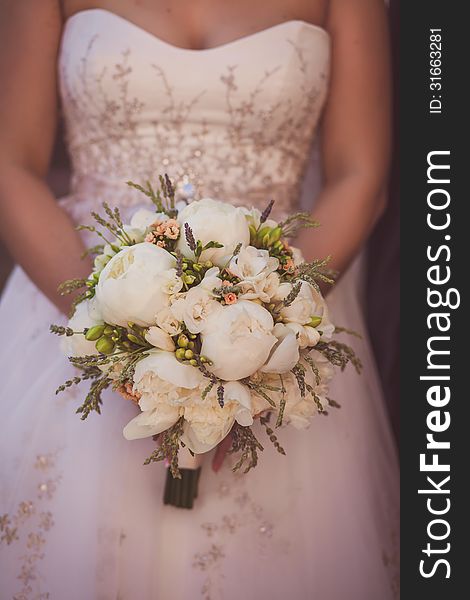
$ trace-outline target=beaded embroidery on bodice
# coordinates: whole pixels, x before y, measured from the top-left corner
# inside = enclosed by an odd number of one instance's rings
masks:
[[[224,45],[205,50],[189,50],[168,44],[136,25],[108,11],[91,9],[76,14],[68,20],[63,37],[59,63],[60,87],[73,173],[72,194],[64,203],[76,218],[80,218],[105,200],[125,208],[142,202],[142,196],[123,183],[130,179],[137,182],[155,179],[157,174],[167,172],[176,183],[179,194],[197,198],[208,195],[232,203],[264,207],[269,199],[275,198],[277,213],[287,213],[297,206],[302,178],[327,91],[330,45],[327,31],[302,21],[289,21]]]

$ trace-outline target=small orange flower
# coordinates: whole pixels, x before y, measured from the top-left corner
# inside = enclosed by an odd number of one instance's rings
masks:
[[[289,258],[283,266],[283,269],[291,273],[295,272],[295,265],[293,260],[291,259],[293,258]]]
[[[235,304],[237,301],[237,297],[235,293],[229,293],[225,295],[224,296],[224,300],[227,305]]]
[[[222,286],[231,286],[231,282],[230,282],[227,280],[223,280],[222,282]]]
[[[165,231],[165,237],[169,238],[174,240],[178,238],[179,234],[179,225],[174,219],[170,219],[167,223],[167,225]]]
[[[118,388],[117,389],[118,393],[127,400],[134,402],[136,404],[138,404],[141,397],[141,395],[139,392],[133,391],[133,387],[131,383],[127,382]]]
[[[155,239],[154,235],[152,232],[147,234],[144,241],[150,243],[154,243]]]
[[[166,230],[166,226],[164,221],[156,221],[156,222],[152,224],[153,231],[157,236],[164,235],[164,234]]]
[[[156,242],[156,246],[161,248],[165,248],[166,246],[166,245],[165,241],[161,240],[159,240]]]

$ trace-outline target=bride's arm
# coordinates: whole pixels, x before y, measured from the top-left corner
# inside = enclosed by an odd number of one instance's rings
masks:
[[[79,259],[83,249],[80,239],[69,219],[59,207],[43,179],[47,172],[53,145],[57,116],[57,97],[56,64],[62,26],[58,0],[4,0],[0,8],[0,234],[12,256],[24,269],[41,290],[63,311],[69,310],[70,298],[58,296],[57,290],[58,284],[68,278],[85,276],[89,271],[89,264]]]
[[[332,36],[332,55],[330,91],[325,110],[322,133],[322,158],[324,185],[314,208],[313,217],[322,224],[318,229],[302,231],[297,241],[307,259],[332,255],[331,267],[341,273],[348,265],[364,243],[384,208],[390,155],[390,113],[391,93],[390,89],[389,38],[384,0],[330,0],[328,28]]]

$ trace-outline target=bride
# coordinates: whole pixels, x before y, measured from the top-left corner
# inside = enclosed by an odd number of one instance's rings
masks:
[[[0,171],[1,235],[18,265],[9,281],[0,304],[0,359],[2,419],[0,425],[0,567],[2,599],[90,599],[165,600],[254,598],[337,600],[384,600],[397,597],[397,537],[398,485],[396,456],[363,320],[359,253],[383,208],[389,158],[389,73],[385,8],[381,0],[237,0],[101,0],[3,0],[0,11],[0,79]],[[161,505],[165,467],[141,465],[153,448],[152,440],[129,442],[122,439],[122,427],[136,414],[133,405],[109,393],[102,414],[82,423],[76,414],[77,391],[55,396],[54,391],[71,373],[56,338],[48,333],[49,324],[64,319],[70,302],[55,291],[62,280],[87,275],[91,266],[81,258],[83,241],[73,228],[105,200],[129,214],[142,199],[122,182],[143,181],[168,171],[182,197],[212,196],[234,203],[262,207],[274,197],[277,216],[293,211],[299,203],[306,166],[321,117],[322,186],[312,210],[322,227],[297,238],[306,258],[332,254],[332,264],[343,276],[328,297],[335,322],[363,333],[355,348],[365,364],[362,376],[349,369],[335,379],[330,395],[342,405],[326,418],[318,417],[308,431],[278,433],[288,455],[284,458],[267,446],[258,468],[246,475],[233,475],[222,451],[203,469],[197,505],[192,512]],[[56,202],[43,180],[48,167],[59,109],[58,95],[65,119],[73,171],[71,195]]]

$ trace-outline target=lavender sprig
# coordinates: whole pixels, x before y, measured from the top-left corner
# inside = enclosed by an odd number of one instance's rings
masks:
[[[185,237],[189,247],[193,253],[194,252],[195,252],[197,247],[195,239],[191,228],[188,223],[185,223],[184,226],[185,233]]]
[[[268,218],[270,214],[274,204],[274,200],[272,198],[268,204],[266,208],[263,211],[260,218],[260,224],[264,223]]]

